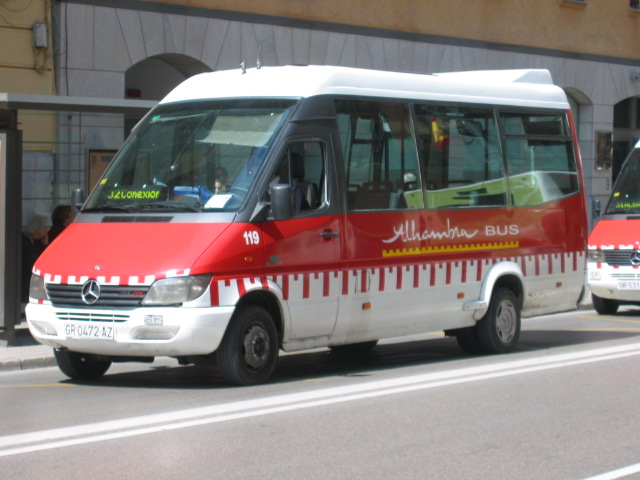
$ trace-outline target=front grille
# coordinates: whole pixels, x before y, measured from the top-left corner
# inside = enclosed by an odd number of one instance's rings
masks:
[[[628,250],[603,250],[606,262],[608,264],[612,266],[639,266],[632,263],[631,257],[637,250],[626,249]]]
[[[72,321],[95,322],[103,322],[118,323],[125,322],[129,319],[129,315],[123,314],[110,314],[90,312],[75,312],[71,311],[67,312],[59,311],[56,314],[57,318],[62,321]]]
[[[640,273],[611,273],[611,277],[618,280],[633,281],[635,281],[640,280]]]
[[[107,308],[111,307],[122,308],[137,308],[149,289],[149,286],[123,286],[101,285],[101,291],[100,296],[97,302],[91,305],[87,305],[82,298],[82,285],[52,284],[46,285],[48,295],[53,305],[57,307],[66,306],[80,306],[84,308]]]

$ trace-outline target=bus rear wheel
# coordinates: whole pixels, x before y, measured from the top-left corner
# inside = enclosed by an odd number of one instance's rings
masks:
[[[111,365],[111,360],[101,356],[58,349],[54,349],[54,355],[59,368],[65,375],[74,380],[91,380],[101,377],[108,370]]]
[[[255,306],[240,307],[229,325],[216,355],[218,366],[223,377],[227,382],[238,385],[252,385],[262,383],[269,379],[275,367],[278,356],[278,345],[277,332],[274,321],[269,313],[261,307]]]
[[[469,354],[473,355],[477,355],[483,353],[483,351],[480,345],[476,333],[476,329],[474,325],[473,327],[469,327],[457,329],[452,332],[456,339],[458,344],[463,351]]]
[[[615,314],[618,310],[619,305],[616,301],[599,297],[593,294],[592,295],[592,300],[593,306],[595,310],[598,314],[605,315],[611,315]]]
[[[488,309],[485,315],[475,326],[475,331],[479,345],[484,353],[506,353],[512,351],[515,347],[519,338],[521,323],[521,318],[519,308],[519,303],[513,291],[507,288],[498,288],[493,292]]]

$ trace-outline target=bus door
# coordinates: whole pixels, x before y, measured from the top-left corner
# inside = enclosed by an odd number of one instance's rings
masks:
[[[276,168],[270,174],[269,185],[265,194],[268,200],[270,186],[277,184],[290,184],[293,190],[293,217],[283,221],[267,221],[263,223],[264,242],[267,277],[273,279],[281,288],[285,303],[289,309],[291,321],[289,331],[285,332],[289,339],[303,339],[330,336],[336,323],[338,299],[341,293],[340,271],[342,263],[340,218],[336,196],[333,168],[329,159],[333,158],[330,137],[310,140],[298,140],[289,142],[283,152]]]
[[[382,330],[402,327],[411,315],[404,314],[414,309],[413,302],[418,300],[404,295],[405,287],[413,284],[414,269],[407,267],[410,257],[399,257],[394,254],[404,254],[388,244],[402,229],[415,228],[416,233],[421,227],[420,211],[424,206],[424,196],[408,105],[396,102],[337,100],[338,123],[344,166],[347,212],[345,219],[345,258],[344,295],[341,300],[336,336],[343,341],[366,341],[380,336]]]

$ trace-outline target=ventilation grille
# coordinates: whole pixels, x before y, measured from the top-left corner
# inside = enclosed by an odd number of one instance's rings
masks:
[[[56,315],[59,320],[64,321],[100,322],[119,323],[125,322],[129,319],[129,315],[123,314],[109,314],[85,312],[57,312]]]
[[[632,255],[638,251],[629,249],[630,250],[603,250],[606,262],[606,263],[612,266],[640,266],[640,254],[636,261],[636,255],[634,255],[634,262],[632,262]]]
[[[134,308],[140,306],[141,301],[149,290],[149,286],[123,286],[101,285],[101,291],[97,302],[93,304],[89,305],[84,302],[82,296],[82,285],[48,284],[46,287],[49,298],[54,306],[58,307],[65,306],[76,306],[96,308],[107,308],[111,307],[122,308]]]

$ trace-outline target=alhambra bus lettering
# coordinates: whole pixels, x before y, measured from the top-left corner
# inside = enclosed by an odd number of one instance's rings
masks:
[[[160,192],[159,190],[128,190],[120,189],[111,191],[108,197],[110,199],[155,199],[159,198]]]
[[[382,241],[385,243],[392,243],[400,239],[403,243],[415,241],[423,241],[431,239],[441,240],[444,239],[450,240],[462,238],[465,239],[472,239],[479,233],[479,229],[469,230],[456,226],[452,226],[448,218],[446,228],[441,231],[427,229],[420,231],[416,226],[415,221],[407,221],[394,228],[394,236]]]
[[[502,236],[512,235],[514,236],[519,234],[519,226],[515,224],[511,224],[509,225],[491,225],[485,226],[485,234],[487,237]]]
[[[416,226],[414,221],[408,221],[394,228],[394,236],[382,241],[385,243],[392,243],[400,239],[403,243],[415,241],[423,241],[432,239],[439,240],[445,239],[449,240],[460,239],[472,239],[481,231],[478,229],[466,229],[456,226],[452,226],[448,218],[446,229],[441,231],[429,230],[420,231]],[[483,234],[487,237],[510,236],[514,236],[519,234],[519,226],[515,224],[509,224],[505,225],[485,225]]]

